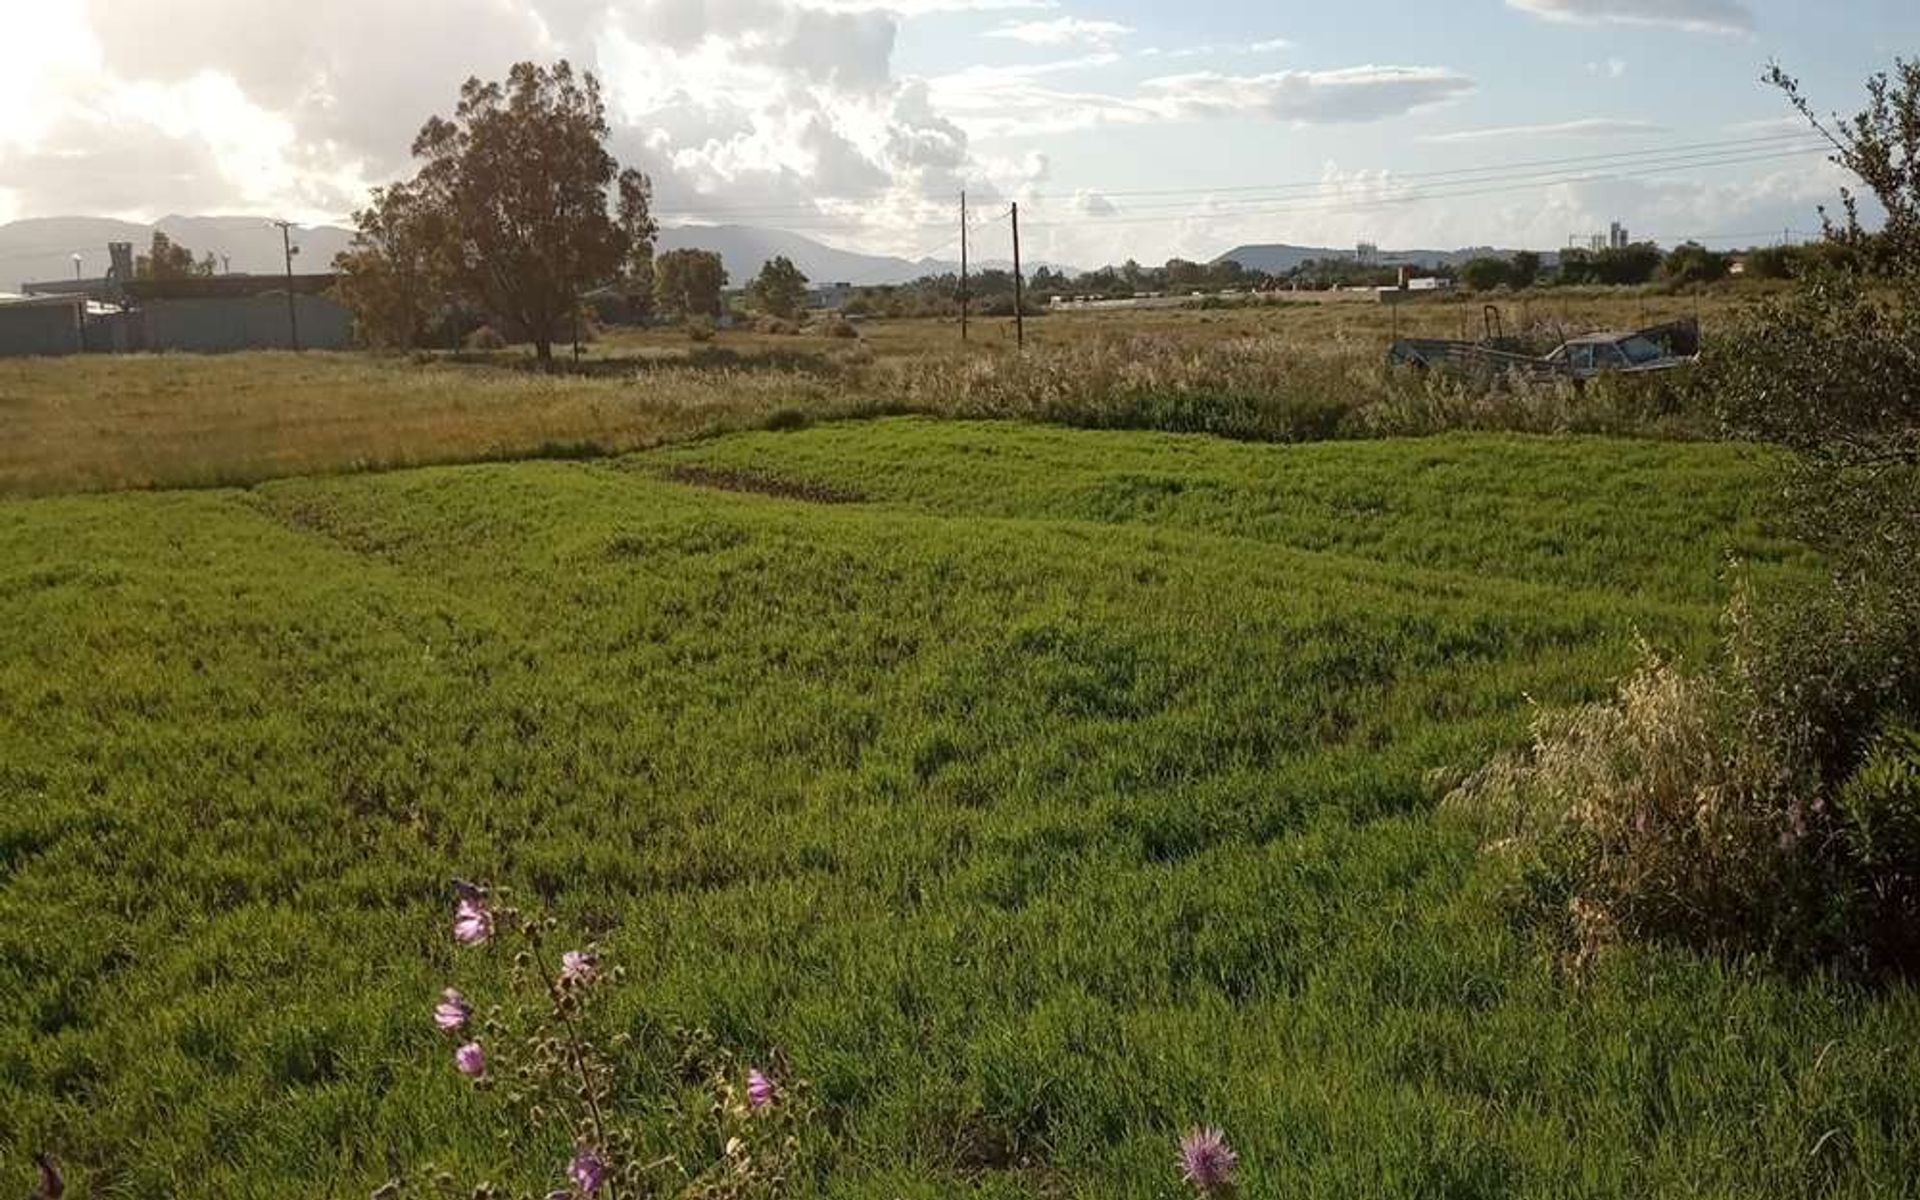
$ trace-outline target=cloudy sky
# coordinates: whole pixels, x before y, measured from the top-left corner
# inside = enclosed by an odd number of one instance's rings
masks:
[[[499,76],[515,59],[568,57],[599,72],[609,94],[618,155],[654,176],[662,218],[674,223],[727,220],[785,228],[857,250],[952,257],[960,189],[974,196],[982,254],[1004,253],[1001,214],[1017,198],[1029,255],[1088,265],[1125,258],[1209,257],[1241,241],[1436,247],[1489,244],[1554,247],[1620,218],[1638,234],[1747,243],[1817,227],[1814,208],[1838,183],[1757,77],[1777,57],[1829,108],[1855,104],[1863,76],[1920,47],[1920,3],[1909,0],[1052,0],[219,0],[0,0],[11,51],[0,77],[0,217],[253,213],[342,222],[373,184],[407,171],[410,138],[428,114],[447,111],[466,75]]]

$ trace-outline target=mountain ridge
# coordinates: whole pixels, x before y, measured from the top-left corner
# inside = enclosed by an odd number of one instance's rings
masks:
[[[129,240],[142,252],[157,229],[198,255],[213,254],[225,272],[262,274],[279,273],[286,267],[280,229],[265,218],[249,216],[190,216],[171,214],[151,224],[104,217],[77,216],[26,218],[0,225],[0,292],[25,284],[73,278],[76,253],[84,277],[100,277],[107,268],[107,242]],[[957,273],[958,262],[931,258],[910,259],[841,249],[792,231],[733,224],[667,226],[660,229],[657,252],[694,247],[720,253],[733,286],[745,286],[773,256],[786,256],[815,284],[846,283],[861,287],[902,284],[924,276]],[[1353,259],[1354,250],[1255,242],[1233,248],[1211,261],[1233,260],[1250,269],[1279,275],[1311,259]],[[337,225],[295,227],[296,271],[324,271],[351,242],[353,231]],[[1381,251],[1379,261],[1384,266],[1453,267],[1477,256],[1511,257],[1516,251],[1485,246],[1450,250]],[[1044,266],[1075,276],[1084,272],[1062,264],[1036,261],[1025,264],[1030,272]],[[973,262],[974,270],[1009,269],[1011,264],[1000,259]],[[1548,251],[1542,257],[1550,265],[1558,256]]]
[[[286,267],[280,230],[265,218],[244,216],[187,216],[172,214],[150,223],[86,216],[26,218],[0,225],[0,291],[13,290],[26,283],[72,279],[74,254],[81,255],[81,273],[89,279],[105,275],[109,241],[129,241],[143,253],[156,229],[199,256],[212,252],[224,272],[263,274],[282,272]],[[844,250],[793,232],[740,225],[681,225],[661,228],[656,252],[690,247],[720,252],[733,286],[744,286],[776,254],[790,258],[815,284],[848,283],[866,287],[904,283],[923,276],[957,272],[958,263],[928,258],[916,260]],[[352,229],[316,224],[293,229],[297,271],[324,271],[352,240]],[[989,261],[975,264],[978,269],[1007,268],[1010,264]]]

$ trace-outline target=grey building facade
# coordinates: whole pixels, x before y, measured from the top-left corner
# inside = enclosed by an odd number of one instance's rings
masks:
[[[162,352],[218,353],[265,349],[344,349],[354,344],[352,313],[330,295],[337,278],[331,274],[198,276],[173,279],[135,279],[132,246],[122,242],[109,246],[113,266],[106,278],[26,284],[27,298],[0,304],[0,356],[40,354]]]
[[[86,299],[80,296],[64,297],[55,296],[0,300],[0,357],[68,355],[81,352],[86,348],[85,339]]]
[[[133,314],[136,332],[132,348],[205,353],[219,353],[258,349],[293,349],[296,327],[299,349],[344,349],[352,343],[353,327],[350,311],[326,295],[295,295],[291,322],[285,294],[202,298],[170,298],[144,301]]]

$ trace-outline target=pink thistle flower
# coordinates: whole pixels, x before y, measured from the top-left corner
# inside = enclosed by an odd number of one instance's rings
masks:
[[[579,985],[591,982],[597,974],[597,957],[589,952],[576,950],[566,952],[562,957],[561,980],[566,983]]]
[[[1219,1194],[1232,1187],[1238,1159],[1236,1153],[1227,1145],[1222,1131],[1216,1128],[1196,1128],[1181,1139],[1179,1160],[1183,1179],[1204,1196]]]
[[[776,1093],[775,1085],[769,1077],[756,1068],[748,1071],[746,1092],[749,1106],[756,1111],[762,1111],[771,1107],[774,1102]]]
[[[485,942],[491,937],[494,927],[493,917],[482,900],[475,897],[463,897],[457,905],[453,929],[454,938],[463,945],[476,946]]]
[[[456,1068],[461,1074],[477,1079],[484,1075],[486,1070],[486,1057],[483,1049],[478,1042],[469,1042],[461,1046],[455,1051],[454,1060]]]
[[[591,1196],[597,1192],[603,1183],[606,1172],[606,1165],[598,1155],[588,1148],[582,1147],[576,1151],[567,1168],[567,1175],[583,1195]]]
[[[460,992],[452,988],[448,988],[443,991],[441,999],[434,1009],[434,1019],[437,1026],[444,1031],[457,1031],[465,1027],[472,1015],[472,1009]]]

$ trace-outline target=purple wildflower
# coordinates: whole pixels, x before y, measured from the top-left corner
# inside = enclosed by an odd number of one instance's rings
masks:
[[[454,1058],[456,1069],[461,1073],[473,1078],[478,1078],[484,1075],[486,1068],[485,1053],[478,1042],[469,1042],[461,1046],[455,1051]]]
[[[755,1111],[764,1110],[772,1106],[775,1098],[776,1089],[772,1080],[758,1069],[751,1069],[748,1074],[746,1092],[749,1104]]]
[[[460,992],[452,988],[448,988],[443,991],[441,999],[434,1009],[434,1021],[441,1030],[452,1032],[464,1028],[472,1015],[472,1009]]]
[[[582,1195],[591,1196],[601,1187],[607,1168],[603,1160],[589,1148],[581,1147],[574,1155],[567,1168],[567,1174]]]
[[[1221,1193],[1232,1186],[1238,1156],[1227,1144],[1221,1130],[1211,1127],[1194,1129],[1180,1141],[1180,1163],[1183,1179],[1205,1197]]]
[[[454,938],[464,946],[477,946],[488,940],[493,932],[493,917],[482,900],[474,897],[464,897],[458,902],[453,927]]]
[[[591,982],[597,973],[597,957],[590,952],[576,950],[566,952],[562,957],[561,980],[566,983],[579,985]]]

